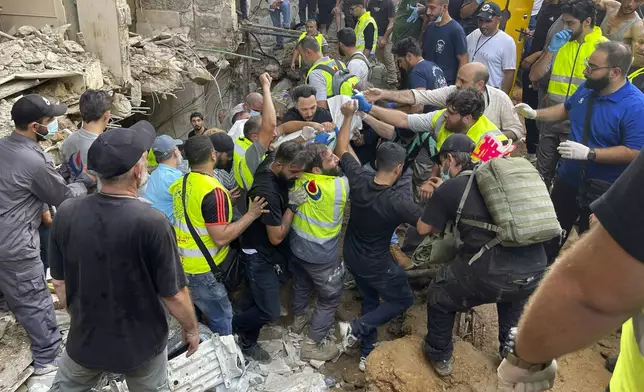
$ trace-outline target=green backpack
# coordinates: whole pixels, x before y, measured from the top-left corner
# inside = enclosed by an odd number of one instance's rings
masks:
[[[455,226],[461,223],[495,232],[496,237],[482,247],[480,251],[471,258],[469,264],[473,263],[487,250],[499,244],[505,247],[520,247],[543,242],[562,235],[562,229],[557,218],[553,204],[546,186],[536,169],[525,158],[494,158],[476,167],[469,179],[457,211]],[[493,224],[467,219],[461,219],[461,212],[475,178],[477,185],[492,218]],[[456,231],[458,242],[460,242],[460,237]]]

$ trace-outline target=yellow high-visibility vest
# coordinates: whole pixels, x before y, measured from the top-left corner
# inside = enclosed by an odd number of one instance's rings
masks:
[[[377,25],[375,19],[371,15],[369,11],[367,11],[358,19],[355,30],[356,36],[356,49],[360,51],[364,50],[366,45],[365,41],[364,32],[365,28],[369,25],[373,25],[374,29],[373,43],[371,48],[366,49],[370,49],[370,53],[375,53],[377,45],[378,34]]]
[[[641,310],[640,313],[624,323],[622,327],[622,333],[620,343],[620,351],[617,363],[610,381],[610,392],[627,392],[643,390],[644,386],[644,314]]]
[[[340,235],[349,188],[346,177],[330,176],[321,174],[305,173],[295,182],[295,188],[304,186],[309,196],[308,200],[298,208],[292,222],[292,229],[296,234],[304,239],[321,245]]]
[[[584,38],[584,42],[580,45],[576,40],[568,41],[557,53],[552,68],[550,80],[548,86],[548,99],[553,102],[558,103],[564,103],[567,98],[574,94],[579,85],[586,81],[584,73],[586,60],[592,53],[598,43],[608,41],[608,39],[603,36],[600,27],[594,27],[592,32]]]
[[[507,142],[507,138],[498,128],[495,124],[488,119],[485,115],[481,115],[475,124],[473,124],[466,134],[473,141],[478,144],[481,139],[487,134],[490,134],[497,138],[500,142]],[[432,118],[431,122],[436,141],[437,149],[440,153],[440,149],[445,141],[454,132],[448,131],[445,127],[445,120],[444,115],[446,108],[435,112]]]
[[[147,160],[148,167],[149,169],[158,167],[158,163],[152,149],[150,149],[148,153]]]
[[[343,95],[350,96],[354,95],[353,89],[359,81],[358,77],[349,73],[345,64],[341,61],[329,58],[329,59],[322,61],[318,61],[311,66],[307,73],[305,83],[309,85],[309,77],[312,72],[317,69],[321,70],[326,82],[327,94],[327,98],[328,98],[338,95]],[[346,73],[335,77],[336,73],[346,71]]]
[[[323,43],[323,35],[319,32],[315,37],[315,38],[318,43],[320,49],[319,53],[321,54],[323,53],[322,49]],[[307,31],[304,31],[300,36],[298,39],[298,43],[304,39],[307,35]],[[298,55],[298,67],[302,68],[302,60],[301,55]]]
[[[249,190],[253,184],[254,176],[254,172],[250,170],[246,161],[245,156],[246,152],[254,142],[242,136],[234,140],[233,163],[233,175],[239,187],[245,190]]]
[[[229,246],[227,245],[219,249],[208,233],[201,209],[203,198],[216,189],[220,189],[227,194],[227,190],[216,178],[196,172],[187,173],[188,178],[186,186],[186,206],[191,222],[200,238],[207,248],[216,265],[220,265],[225,259],[229,251]],[[173,197],[174,225],[179,251],[185,274],[200,274],[210,272],[211,268],[190,232],[187,225],[182,200],[182,190],[184,177],[181,177],[168,188]],[[232,220],[232,206],[230,198],[227,198],[228,210],[228,222]]]

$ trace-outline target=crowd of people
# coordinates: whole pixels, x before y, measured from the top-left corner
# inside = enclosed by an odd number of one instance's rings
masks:
[[[37,95],[24,95],[11,108],[16,131],[0,140],[0,157],[7,163],[0,175],[0,293],[30,337],[35,374],[57,372],[52,391],[85,391],[95,385],[103,371],[124,374],[131,391],[170,390],[167,379],[167,312],[180,322],[189,356],[199,348],[198,321],[223,338],[235,336],[244,356],[264,364],[272,358],[258,342],[260,330],[289,311],[294,317],[289,329],[304,335],[300,359],[329,361],[348,348],[359,346],[359,369],[364,371],[378,338],[376,329],[404,313],[415,299],[405,270],[416,267],[410,256],[422,245],[443,249],[441,266],[427,290],[427,332],[422,349],[439,377],[449,376],[454,366],[452,332],[457,313],[481,304],[496,303],[499,319],[499,390],[545,390],[554,384],[557,357],[584,346],[623,324],[620,355],[609,388],[614,392],[644,389],[641,279],[643,255],[637,236],[642,211],[636,201],[644,164],[639,152],[644,144],[644,96],[638,83],[644,52],[643,24],[636,12],[644,0],[537,0],[520,66],[524,102],[514,105],[508,94],[515,86],[517,43],[501,29],[501,8],[493,2],[429,0],[424,5],[402,0],[396,7],[390,0],[348,0],[311,19],[316,2],[300,2],[300,20],[307,25],[292,54],[291,68],[303,71],[305,82],[290,91],[294,106],[278,119],[271,95],[272,78],[266,73],[259,76],[260,91],[252,92],[223,119],[226,132],[208,130],[204,114],[192,112],[187,140],[161,135],[145,120],[126,128],[108,129],[112,97],[104,91],[87,90],[80,98],[81,128],[62,143],[63,164],[57,169],[38,143],[58,132],[58,119],[68,108]],[[359,318],[337,324],[341,345],[335,344],[337,311],[346,287],[356,286],[363,306]],[[71,314],[71,329],[63,349],[45,276],[48,269],[62,307]],[[330,58],[324,32],[340,12],[353,16],[354,26],[338,30],[337,46],[342,59]],[[370,71],[375,57],[387,65],[389,90],[370,87]],[[309,127],[316,132],[315,140],[304,142],[279,139]],[[561,248],[574,227],[583,238],[561,257]],[[288,2],[275,1],[270,7],[288,22]],[[527,146],[527,159],[508,157],[523,140]],[[328,104],[335,96],[346,96],[337,117]],[[280,291],[292,283],[291,303],[282,303]],[[399,245],[396,230],[406,231],[403,243]]]

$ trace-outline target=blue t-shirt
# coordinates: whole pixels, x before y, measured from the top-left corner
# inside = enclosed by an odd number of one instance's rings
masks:
[[[447,86],[446,80],[442,70],[433,62],[425,60],[421,60],[412,70],[409,75],[409,84],[408,88],[411,89],[423,88],[427,90],[431,90]],[[436,109],[434,107],[426,105],[423,110],[424,114]]]
[[[172,223],[174,219],[173,204],[173,199],[168,189],[174,182],[182,176],[182,172],[175,168],[162,163],[151,174],[147,183],[147,188],[144,197],[151,202],[151,206],[166,215]]]
[[[462,26],[457,22],[453,20],[442,26],[438,26],[435,22],[428,25],[424,34],[423,47],[423,59],[436,63],[442,70],[448,85],[455,84],[457,72],[459,67],[459,62],[458,55],[467,54],[466,36]]]
[[[644,94],[637,88],[627,81],[625,85],[614,93],[599,97],[595,91],[586,88],[584,83],[576,91],[565,103],[571,125],[569,140],[582,143],[587,106],[591,94],[595,94],[595,102],[593,106],[587,146],[591,148],[603,148],[619,146],[623,146],[640,151],[644,145]],[[603,164],[589,161],[586,170],[586,179],[596,179],[613,183],[621,174],[627,168],[628,164]],[[558,176],[571,185],[579,185],[581,181],[580,166],[582,161],[562,159],[558,168]]]

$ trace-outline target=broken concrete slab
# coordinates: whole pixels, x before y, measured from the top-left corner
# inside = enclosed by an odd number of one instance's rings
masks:
[[[281,375],[290,374],[293,372],[290,366],[288,366],[284,358],[278,358],[267,364],[259,364],[260,374],[265,375],[263,376],[268,376],[272,374],[277,374]]]
[[[199,85],[205,85],[214,80],[213,75],[209,71],[202,67],[188,67],[188,77],[194,82]]]
[[[325,392],[329,390],[322,375],[317,373],[304,373],[304,372],[287,377],[276,374],[272,374],[267,378],[263,387],[263,392]]]

